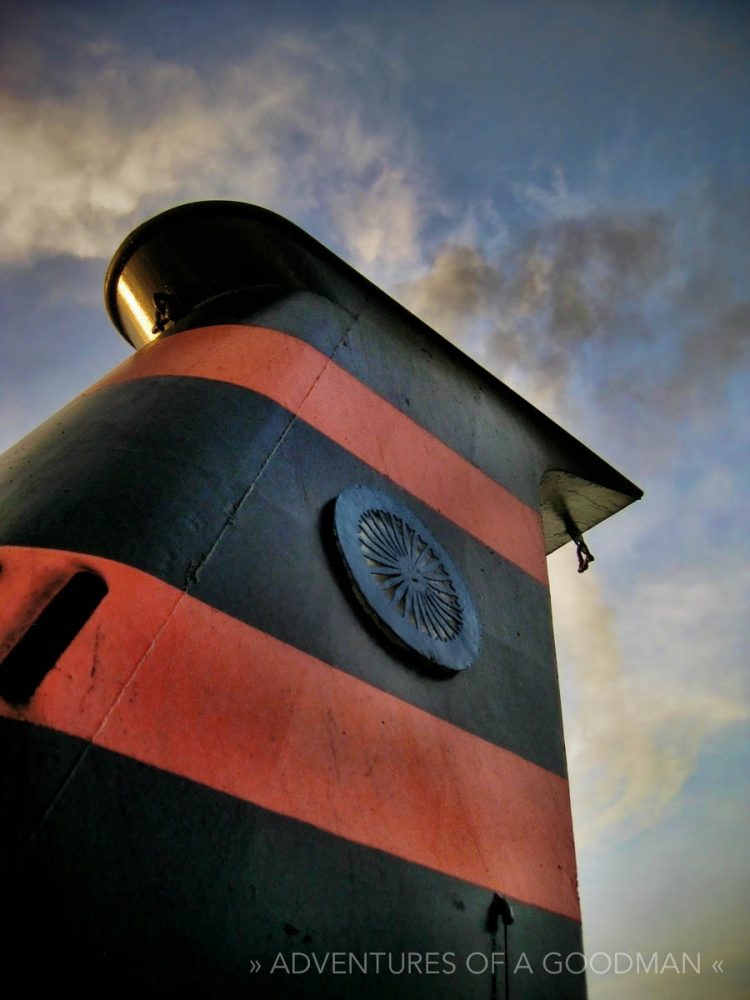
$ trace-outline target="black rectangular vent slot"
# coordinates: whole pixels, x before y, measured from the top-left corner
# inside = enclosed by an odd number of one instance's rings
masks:
[[[39,685],[89,619],[107,592],[107,585],[101,577],[89,571],[81,571],[71,577],[65,585],[49,602],[0,664],[0,696],[14,704],[25,703],[29,701]]]

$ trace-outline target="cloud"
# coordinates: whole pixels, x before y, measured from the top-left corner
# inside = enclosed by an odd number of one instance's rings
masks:
[[[594,206],[569,191],[559,170],[547,195],[537,186],[517,190],[542,218],[520,239],[491,254],[483,249],[482,240],[447,242],[436,251],[429,269],[415,279],[403,283],[397,292],[406,305],[461,345],[469,347],[485,365],[558,412],[569,411],[577,395],[589,394],[606,403],[612,420],[621,422],[633,404],[647,409],[660,420],[672,421],[720,392],[725,379],[746,360],[750,338],[750,300],[736,262],[750,258],[750,190],[728,192],[706,184],[666,207],[655,209]]]
[[[562,169],[559,165],[552,165],[552,183],[547,186],[533,182],[514,185],[515,193],[520,199],[536,209],[542,218],[552,216],[559,219],[579,217],[591,211],[594,207],[593,200],[588,196],[571,191]]]
[[[568,562],[554,556],[550,561],[552,594],[563,686],[575,711],[565,722],[579,845],[623,839],[658,822],[694,770],[704,740],[721,729],[750,718],[750,706],[737,681],[742,658],[728,651],[729,638],[736,635],[750,575],[744,568],[728,574],[721,588],[710,578],[695,580],[695,569],[681,573],[655,575],[635,589],[632,604],[616,613],[604,597],[597,576],[575,577]],[[632,622],[633,634],[623,639],[617,634],[621,621]]]
[[[287,34],[265,39],[243,61],[206,76],[188,66],[126,52],[107,39],[83,43],[71,62],[76,68],[69,94],[8,92],[0,100],[6,152],[0,178],[0,261],[31,261],[43,254],[72,255],[81,258],[108,257],[127,232],[145,217],[170,205],[194,199],[227,198],[256,202],[303,220],[314,217],[332,220],[331,232],[323,233],[376,278],[419,261],[418,233],[430,179],[417,165],[409,131],[374,89],[362,100],[363,63],[371,76],[389,68],[362,33],[341,31],[316,38]]]
[[[408,171],[399,166],[384,166],[374,181],[362,190],[345,190],[341,193],[332,193],[330,201],[338,233],[358,266],[384,284],[391,284],[406,268],[416,271],[422,259],[422,250],[419,238],[421,230],[422,199]]]

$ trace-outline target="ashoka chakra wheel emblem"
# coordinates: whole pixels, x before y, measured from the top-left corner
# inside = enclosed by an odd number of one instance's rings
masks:
[[[396,515],[382,508],[365,510],[359,519],[358,530],[361,551],[369,565],[371,574],[387,597],[393,609],[421,631],[435,639],[447,641],[459,634],[463,625],[463,612],[450,576],[429,544],[413,527]]]
[[[363,486],[355,486],[341,493],[334,504],[334,525],[338,546],[360,602],[386,633],[433,664],[452,670],[463,670],[477,657],[480,643],[480,630],[476,610],[467,588],[450,557],[428,530],[406,507],[380,492]]]

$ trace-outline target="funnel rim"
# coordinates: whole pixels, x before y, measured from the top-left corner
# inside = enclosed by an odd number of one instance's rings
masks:
[[[167,222],[177,217],[187,218],[191,217],[233,215],[239,218],[249,218],[269,223],[280,229],[286,229],[300,244],[305,245],[319,256],[327,256],[356,275],[360,281],[367,280],[304,230],[283,216],[271,210],[251,203],[222,199],[209,199],[177,205],[162,211],[141,223],[124,238],[113,255],[105,273],[103,288],[105,309],[116,330],[130,345],[135,346],[125,331],[117,303],[117,286],[123,271],[134,254]]]

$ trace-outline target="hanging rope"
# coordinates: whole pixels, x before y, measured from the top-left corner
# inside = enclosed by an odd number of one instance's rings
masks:
[[[562,514],[565,527],[570,537],[575,542],[578,562],[578,573],[582,573],[586,571],[595,558],[584,541],[582,533],[580,532],[567,511]]]
[[[582,535],[573,538],[576,547],[578,562],[578,573],[586,572],[591,562],[595,561],[595,557],[591,552],[583,539]]]
[[[510,903],[498,893],[494,893],[487,915],[486,928],[492,936],[492,950],[491,961],[496,952],[499,924],[502,920],[504,941],[503,963],[504,971],[504,1000],[510,1000],[510,962],[508,948],[508,926],[514,922],[514,916]],[[492,968],[492,981],[491,996],[492,1000],[498,1000],[497,980],[496,971],[493,963]]]

